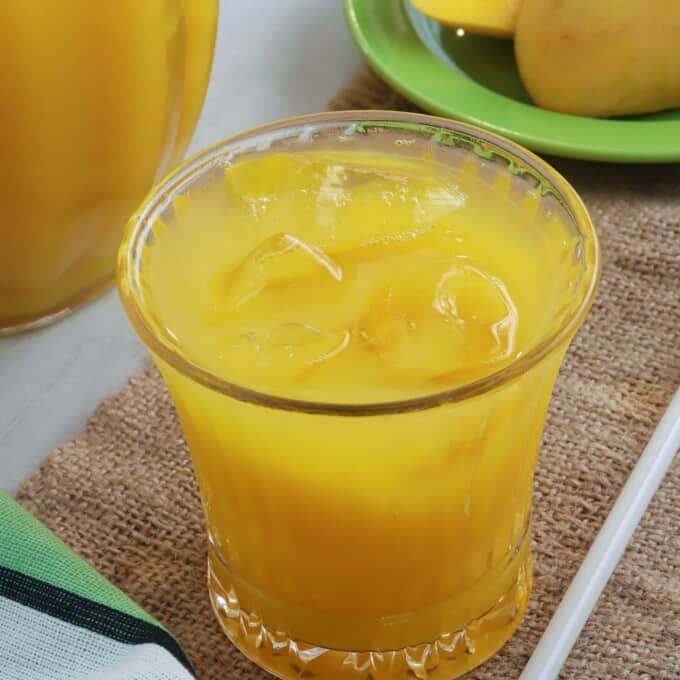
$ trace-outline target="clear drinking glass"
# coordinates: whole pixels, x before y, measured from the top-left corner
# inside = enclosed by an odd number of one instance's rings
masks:
[[[476,666],[497,651],[520,623],[531,591],[530,520],[534,468],[552,386],[569,343],[587,313],[596,291],[600,265],[598,240],[584,206],[568,183],[542,160],[509,141],[464,124],[421,115],[375,111],[323,114],[275,123],[233,137],[192,158],[155,189],[129,224],[119,257],[119,290],[131,322],[151,351],[173,397],[193,459],[208,528],[208,588],[214,610],[228,637],[252,660],[279,677],[296,677],[304,673],[329,678],[454,678]],[[574,243],[567,255],[577,274],[546,332],[526,353],[492,374],[456,388],[400,401],[365,404],[311,402],[285,398],[226,381],[191,360],[191,349],[164,328],[144,278],[158,230],[171,229],[178,197],[190,195],[196,188],[220,181],[230,163],[254,154],[337,148],[433,158],[453,166],[464,164],[484,185],[504,186],[509,200],[521,203],[531,193],[537,213],[546,216],[545,238]]]

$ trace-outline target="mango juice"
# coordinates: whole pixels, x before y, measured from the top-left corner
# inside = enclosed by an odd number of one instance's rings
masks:
[[[569,338],[554,345],[526,370],[515,370],[575,314],[594,278],[593,247],[571,224],[561,204],[503,164],[483,163],[473,154],[457,154],[449,164],[436,153],[415,153],[399,138],[391,151],[329,148],[266,150],[267,144],[196,166],[210,178],[158,191],[158,207],[137,218],[133,239],[121,253],[121,291],[136,327],[149,343],[173,397],[192,457],[206,517],[209,542],[209,588],[214,608],[229,637],[250,657],[282,678],[308,671],[321,677],[453,677],[477,665],[500,647],[521,620],[531,587],[529,533],[533,473],[549,396]]]
[[[28,327],[75,306],[111,282],[117,250],[124,225],[152,184],[178,162],[187,146],[199,115],[210,71],[217,18],[217,0],[125,0],[96,3],[79,0],[52,2],[9,2],[0,4],[0,40],[2,47],[0,82],[3,104],[0,116],[0,191],[3,215],[0,225],[0,331]]]

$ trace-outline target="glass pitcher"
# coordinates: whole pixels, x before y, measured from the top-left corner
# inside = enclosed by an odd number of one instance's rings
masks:
[[[37,327],[55,320],[107,288],[113,282],[115,255],[124,225],[150,187],[183,156],[196,124],[210,75],[217,21],[218,0],[106,0],[95,3],[84,0],[61,0],[57,2],[6,2],[0,4],[0,91],[3,103],[0,112],[0,197],[3,211],[0,223],[0,334]]]

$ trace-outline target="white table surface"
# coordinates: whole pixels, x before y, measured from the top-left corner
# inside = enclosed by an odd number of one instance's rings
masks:
[[[215,61],[204,109],[189,152],[196,150],[237,131],[278,118],[327,109],[327,102],[361,64],[345,27],[340,0],[249,0],[245,2],[224,1],[221,5]],[[149,357],[128,324],[114,291],[109,292],[69,317],[46,329],[0,340],[0,490],[14,492],[19,482],[32,472],[49,451],[77,435],[101,399],[123,387],[130,375],[145,365]]]

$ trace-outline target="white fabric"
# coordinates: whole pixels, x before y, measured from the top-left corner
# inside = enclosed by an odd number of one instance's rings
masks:
[[[165,649],[155,644],[132,645],[120,643],[104,636],[62,621],[0,596],[0,680],[193,680],[193,676]]]

